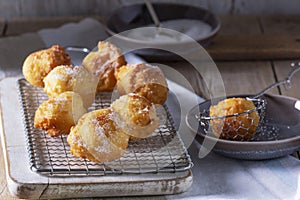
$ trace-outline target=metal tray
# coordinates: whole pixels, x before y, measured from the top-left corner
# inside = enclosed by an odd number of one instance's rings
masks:
[[[27,140],[27,147],[30,165],[31,170],[42,175],[49,176],[89,176],[87,175],[100,176],[118,174],[136,174],[166,172],[176,172],[185,171],[191,168],[193,164],[188,153],[174,127],[172,118],[168,110],[167,106],[164,105],[166,117],[165,123],[159,126],[151,136],[145,139],[139,140],[131,140],[125,153],[121,158],[114,161],[103,163],[95,163],[85,159],[77,158],[70,154],[70,149],[66,140],[68,135],[63,135],[59,137],[50,137],[45,131],[35,128],[33,124],[35,112],[39,105],[48,98],[41,88],[32,87],[25,79],[19,79],[18,84],[19,94],[22,111],[24,127]],[[96,97],[95,101],[89,110],[93,110],[101,108],[109,107],[111,102],[111,93],[99,93]],[[159,116],[163,115],[163,111]]]

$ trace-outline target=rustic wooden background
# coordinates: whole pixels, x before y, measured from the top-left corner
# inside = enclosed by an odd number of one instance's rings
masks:
[[[0,17],[7,19],[18,17],[56,16],[67,16],[90,15],[96,15],[107,16],[115,9],[123,5],[126,5],[134,3],[143,3],[143,0],[46,0],[0,0]],[[217,1],[211,0],[184,0],[186,1],[178,0],[150,0],[153,2],[168,2],[186,4],[207,8],[216,14],[224,15],[225,14],[260,14],[258,15],[266,14],[300,14],[300,0],[221,0]]]
[[[210,46],[209,52],[217,58],[216,63],[222,75],[226,89],[227,95],[256,93],[277,80],[282,80],[290,70],[291,53],[299,55],[299,48],[300,18],[300,0],[222,0],[216,1],[210,0],[185,0],[183,3],[206,7],[216,13],[221,15],[222,26],[220,31],[220,35],[215,39],[214,44]],[[142,2],[143,0],[49,0],[0,0],[0,37],[12,36],[28,32],[33,32],[45,28],[54,28],[68,22],[79,21],[82,17],[56,17],[36,18],[28,19],[28,17],[44,16],[58,16],[101,15],[106,16],[114,9],[122,5],[131,3]],[[3,160],[3,154],[0,152],[0,199],[17,200],[8,191]],[[280,94],[300,98],[300,74],[297,74],[293,79],[293,86],[290,90],[286,90],[282,87],[272,90],[271,93],[276,94]],[[284,54],[271,54],[275,57],[270,58],[267,53],[276,51],[270,45],[273,40],[274,47],[280,50],[287,50],[281,52]],[[247,41],[247,48],[242,52],[240,47],[240,41]],[[175,62],[168,65],[177,68],[182,67],[181,63]],[[227,51],[235,52],[229,57],[223,58]],[[249,53],[249,51],[254,46],[257,54]],[[36,43],[31,43],[31,49],[41,44]],[[168,2],[182,2],[179,0],[168,0]],[[262,14],[274,15],[276,16],[257,16]],[[292,39],[288,45],[284,42],[288,39]],[[294,156],[300,158],[299,150]],[[254,60],[257,55],[261,55],[258,60]],[[233,43],[231,38],[238,38]],[[253,40],[253,34],[258,39]],[[271,37],[272,41],[264,39]],[[278,34],[282,40],[277,39]],[[231,45],[226,48],[223,47],[229,44]],[[8,19],[5,22],[2,18]],[[298,40],[293,39],[294,35]],[[195,80],[193,84],[198,84]]]

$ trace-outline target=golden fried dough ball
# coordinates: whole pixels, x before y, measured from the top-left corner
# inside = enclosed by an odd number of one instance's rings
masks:
[[[70,65],[70,59],[69,55],[65,52],[64,48],[58,45],[55,45],[51,47],[51,48],[38,51],[30,54],[25,60],[22,68],[23,74],[26,80],[34,86],[39,87],[43,87],[44,85],[43,80],[46,75],[54,68],[60,65]]]
[[[122,96],[111,104],[111,107],[114,112],[114,119],[119,129],[123,130],[127,134],[136,138],[145,138],[153,133],[155,129],[159,126],[159,120],[156,114],[155,106],[148,100],[142,96],[136,94],[130,93],[130,94]]]
[[[120,158],[125,152],[128,145],[129,136],[122,131],[117,130],[115,122],[113,121],[111,109],[100,109],[87,113],[81,117],[76,126],[72,127],[70,134],[68,136],[67,140],[71,148],[71,153],[75,156],[83,158],[87,158],[95,162],[105,162],[114,160]]]
[[[98,159],[97,161],[95,157],[90,154],[84,144],[83,144],[78,131],[73,130],[74,126],[71,129],[71,131],[67,138],[67,141],[70,146],[70,150],[71,154],[72,154],[76,157],[87,159],[94,162],[98,162]]]
[[[259,123],[259,114],[255,109],[254,111],[236,116],[231,117],[221,118],[214,119],[210,121],[214,134],[221,139],[225,139],[241,141],[242,140],[246,141],[251,139],[251,137],[255,134],[257,127]],[[219,102],[217,105],[210,107],[210,117],[216,117],[232,115],[238,113],[242,113],[256,108],[252,101],[248,100],[244,98],[229,98]]]
[[[138,64],[128,64],[124,66],[117,70],[116,74],[117,82],[117,89],[120,95],[131,93],[136,93],[146,98],[150,101],[155,104],[162,104],[166,101],[168,92],[168,88],[167,83],[163,74],[159,67],[143,63]]]
[[[44,84],[44,90],[46,94],[50,97],[54,97],[64,92],[69,91],[73,91],[81,95],[85,108],[87,108],[94,102],[98,80],[95,76],[91,75],[85,68],[78,66],[62,65],[53,69],[43,80]]]
[[[84,59],[82,63],[83,66],[91,73],[99,78],[98,89],[96,90],[101,91],[112,91],[114,88],[116,84],[116,79],[114,73],[115,73],[115,69],[120,67],[126,63],[125,59],[121,52],[117,47],[112,44],[108,42],[102,41],[101,40],[98,44],[98,51],[89,53]]]
[[[34,121],[34,126],[41,129],[46,131],[51,136],[58,136],[62,134],[69,134],[70,128],[76,124],[78,120],[83,114],[87,112],[83,106],[83,102],[81,97],[79,94],[69,91],[59,94],[59,95],[48,100],[42,103],[36,111]]]

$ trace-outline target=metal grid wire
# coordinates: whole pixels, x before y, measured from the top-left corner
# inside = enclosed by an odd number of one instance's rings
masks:
[[[266,102],[265,99],[252,99],[248,98],[249,101],[252,101],[256,108],[240,113],[235,113],[230,115],[224,116],[210,116],[210,109],[204,109],[200,114],[195,116],[199,120],[201,128],[203,129],[206,134],[213,135],[215,133],[219,134],[219,138],[222,139],[242,141],[246,141],[251,140],[256,141],[262,139],[266,139],[268,140],[272,137],[266,138],[262,138],[260,134],[253,134],[253,129],[258,133],[262,132],[260,131],[265,128],[262,124],[263,124],[265,117]],[[259,116],[258,121],[254,120]]]
[[[42,89],[31,86],[26,80],[20,79],[18,82],[23,115],[23,119],[27,141],[27,146],[31,170],[43,175],[50,176],[85,176],[90,175],[97,176],[101,176],[109,174],[117,174],[130,173],[139,174],[143,173],[174,172],[188,170],[193,166],[189,155],[180,138],[174,129],[173,122],[166,106],[164,106],[167,114],[165,124],[161,125],[150,137],[140,140],[130,140],[129,144],[124,155],[119,159],[114,161],[102,163],[96,163],[83,159],[74,157],[70,152],[70,148],[67,142],[67,135],[63,135],[58,137],[50,137],[46,132],[36,128],[33,126],[35,112],[39,105],[48,98]],[[111,93],[102,93],[97,96],[95,101],[89,110],[93,110],[101,108],[109,107],[111,102]]]

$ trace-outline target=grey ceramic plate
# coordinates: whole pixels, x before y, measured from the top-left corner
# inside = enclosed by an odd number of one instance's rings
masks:
[[[291,154],[300,148],[300,111],[294,107],[296,102],[300,103],[297,99],[289,97],[277,95],[264,95],[263,98],[265,98],[267,102],[265,121],[263,131],[257,134],[257,136],[250,141],[234,141],[219,139],[211,135],[206,135],[195,117],[195,115],[204,109],[208,109],[210,105],[210,101],[206,101],[192,108],[187,114],[186,119],[187,124],[191,130],[197,133],[196,138],[198,142],[202,143],[204,139],[210,140],[212,142],[216,142],[213,151],[222,155],[234,158],[252,160],[258,160],[276,158]]]

